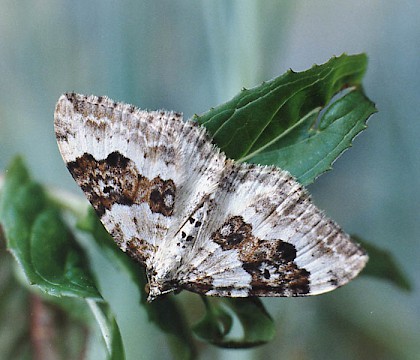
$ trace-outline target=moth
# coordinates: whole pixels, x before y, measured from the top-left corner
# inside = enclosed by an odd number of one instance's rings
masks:
[[[168,292],[187,290],[206,295],[227,297],[270,296],[292,297],[321,294],[346,284],[362,270],[368,259],[367,253],[312,203],[307,192],[288,172],[275,167],[241,163],[229,159],[214,145],[205,129],[192,121],[183,121],[182,116],[174,112],[141,110],[131,105],[115,102],[108,98],[68,93],[59,98],[55,111],[55,132],[61,154],[70,172],[93,206],[101,221],[122,251],[145,266],[148,282],[148,302]]]

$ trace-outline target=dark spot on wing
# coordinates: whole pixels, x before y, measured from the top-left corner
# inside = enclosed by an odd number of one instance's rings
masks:
[[[138,174],[133,162],[123,156],[117,152],[112,152],[106,159],[97,161],[91,154],[86,153],[74,161],[67,164],[69,170],[76,181],[80,185],[100,217],[104,214],[105,210],[109,210],[114,203],[129,205],[134,203],[136,196],[138,180]]]
[[[292,244],[282,241],[278,241],[277,249],[277,258],[281,259],[282,261],[289,262],[294,261],[296,257],[296,249]]]
[[[253,235],[252,225],[244,221],[243,217],[239,216],[232,216],[216,231],[212,235],[211,239],[221,246],[224,251],[237,250],[239,259],[243,263],[242,268],[251,275],[252,279],[250,284],[251,288],[248,295],[257,296],[301,296],[309,293],[310,287],[309,273],[306,269],[298,267],[294,262],[296,258],[296,249],[294,245],[278,239],[268,240],[260,239]]]
[[[110,210],[113,204],[131,205],[146,202],[153,213],[160,213],[165,216],[172,216],[175,200],[176,187],[172,179],[164,180],[159,177],[150,180],[139,174],[134,162],[117,151],[110,153],[104,160],[97,160],[91,154],[85,153],[74,161],[67,164],[69,170],[76,181],[81,187],[94,207],[99,216],[103,216],[106,210]]]
[[[218,231],[214,232],[211,239],[221,246],[223,250],[227,250],[235,248],[239,244],[245,239],[252,237],[252,233],[251,232],[252,228],[250,224],[245,223],[241,215],[232,217],[222,225]]]

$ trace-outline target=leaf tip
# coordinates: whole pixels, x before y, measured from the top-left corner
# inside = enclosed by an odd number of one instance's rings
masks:
[[[411,282],[400,267],[391,252],[378,247],[377,246],[367,242],[356,235],[351,235],[352,239],[361,244],[369,256],[369,262],[363,270],[361,274],[382,279],[390,282],[394,285],[405,291],[411,291],[413,287]]]

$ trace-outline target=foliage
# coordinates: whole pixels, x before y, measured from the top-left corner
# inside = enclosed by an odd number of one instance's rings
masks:
[[[360,88],[360,82],[367,65],[366,55],[347,56],[343,55],[322,65],[316,66],[298,74],[290,70],[285,74],[271,81],[249,90],[245,89],[230,101],[215,108],[200,116],[194,117],[198,122],[207,128],[220,148],[230,157],[237,160],[277,166],[290,172],[304,185],[311,183],[317,176],[330,169],[333,162],[344,150],[351,146],[353,138],[366,127],[366,120],[376,111],[373,103],[365,96]],[[342,91],[348,87],[347,93]]]

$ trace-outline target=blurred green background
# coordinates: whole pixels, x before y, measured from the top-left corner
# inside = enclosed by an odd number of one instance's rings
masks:
[[[223,350],[203,345],[199,350],[203,359],[420,359],[420,260],[420,187],[419,114],[420,92],[420,1],[353,1],[333,0],[256,1],[252,0],[220,1],[128,0],[124,1],[0,0],[0,169],[4,169],[13,155],[20,153],[25,157],[34,176],[44,184],[64,188],[82,196],[65,168],[57,148],[53,131],[53,109],[60,94],[67,91],[103,95],[148,109],[164,108],[183,112],[186,118],[228,100],[244,86],[251,87],[281,74],[291,67],[295,71],[305,70],[315,63],[324,63],[334,54],[367,52],[370,62],[364,84],[367,95],[376,102],[379,113],[373,116],[366,131],[356,139],[354,146],[335,163],[334,170],[322,176],[310,188],[316,203],[349,232],[383,248],[389,249],[412,282],[413,292],[404,292],[387,283],[362,276],[344,288],[322,296],[308,299],[264,299],[267,308],[276,319],[278,330],[275,341],[254,350]],[[137,347],[137,353],[127,354],[133,358],[165,358],[170,356],[163,335],[148,325],[144,315],[139,314],[139,324],[126,338]],[[121,281],[104,268],[104,278],[120,309],[119,320],[132,317],[127,299],[122,299]],[[98,266],[105,266],[105,259],[98,259]]]

